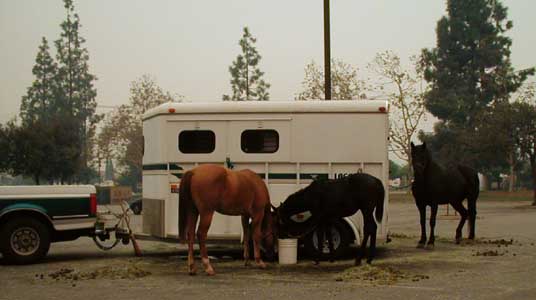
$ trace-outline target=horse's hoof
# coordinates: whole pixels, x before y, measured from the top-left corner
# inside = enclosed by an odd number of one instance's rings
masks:
[[[372,260],[371,259],[367,259],[366,263],[370,265],[372,262]]]
[[[425,248],[425,243],[418,243],[416,247],[417,248],[421,249],[419,248]]]
[[[190,276],[196,275],[197,271],[195,267],[196,266],[189,266],[188,271],[189,275],[192,275]]]
[[[246,260],[244,263],[245,268],[246,267],[249,267],[250,266],[250,262]]]
[[[216,274],[213,268],[212,267],[208,267],[210,268],[205,269],[206,274],[209,276],[214,276]]]
[[[360,266],[361,264],[361,260],[355,260],[354,265],[355,266]]]
[[[461,238],[456,238],[455,242],[456,244],[460,244],[462,240]]]
[[[264,262],[261,262],[257,263],[257,264],[260,269],[266,269],[267,266],[266,265]]]
[[[430,243],[426,245],[425,249],[428,250],[433,250],[435,246],[433,245],[435,244],[430,244]]]

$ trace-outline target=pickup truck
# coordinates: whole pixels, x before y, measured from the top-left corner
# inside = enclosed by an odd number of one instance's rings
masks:
[[[37,261],[46,255],[52,242],[70,241],[82,236],[95,236],[95,227],[97,211],[97,200],[95,187],[90,185],[53,185],[51,186],[0,186],[0,252],[8,263],[19,264],[29,264]]]

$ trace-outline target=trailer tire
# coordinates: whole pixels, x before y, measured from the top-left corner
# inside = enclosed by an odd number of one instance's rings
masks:
[[[16,264],[21,265],[34,263],[46,256],[50,247],[51,236],[49,227],[38,220],[25,216],[24,217],[12,218],[6,221],[0,229],[0,250],[6,262],[10,264]]]
[[[330,225],[332,236],[334,251],[334,257],[339,258],[345,253],[348,247],[351,242],[351,234],[348,229],[346,224],[341,220],[337,221],[333,221]],[[318,241],[317,230],[315,230],[303,238],[303,244],[305,253],[308,257],[313,258],[317,258]],[[329,250],[327,246],[325,246],[322,253],[321,258],[323,260],[328,260],[330,257]]]

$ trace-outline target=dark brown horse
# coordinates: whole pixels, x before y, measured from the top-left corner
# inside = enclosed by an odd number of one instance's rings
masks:
[[[179,234],[182,242],[187,235],[189,248],[188,255],[188,266],[189,274],[194,275],[196,270],[193,252],[193,247],[195,235],[195,226],[200,215],[199,225],[197,229],[197,234],[202,262],[208,275],[214,275],[215,272],[209,261],[206,246],[207,234],[215,211],[225,215],[241,215],[244,232],[244,259],[247,266],[249,258],[249,247],[250,227],[249,221],[251,217],[251,226],[253,233],[254,257],[258,266],[262,268],[267,267],[261,258],[260,248],[261,240],[264,240],[266,248],[269,252],[273,250],[273,240],[271,216],[271,205],[268,191],[264,182],[257,174],[250,170],[233,171],[225,168],[223,166],[206,164],[197,167],[184,173],[180,184],[179,197]]]
[[[356,256],[355,265],[361,264],[361,259],[365,254],[367,242],[370,236],[370,244],[367,263],[371,263],[375,255],[377,226],[373,213],[378,223],[382,221],[384,206],[385,192],[382,182],[377,178],[371,175],[362,173],[355,173],[342,178],[327,181],[319,180],[289,196],[279,207],[274,209],[275,221],[278,225],[279,236],[299,237],[316,228],[320,229],[318,245],[324,245],[324,232],[326,232],[331,257],[333,261],[333,245],[330,228],[326,224],[354,214],[360,210],[363,216],[364,224],[364,233],[360,251]],[[306,222],[295,222],[294,215],[307,212],[312,216]],[[322,247],[319,246],[316,262],[320,260]]]
[[[467,219],[469,219],[469,239],[473,240],[475,238],[476,204],[479,194],[479,181],[477,172],[473,169],[467,166],[459,165],[446,169],[442,167],[432,160],[432,156],[425,143],[416,146],[411,142],[411,148],[412,164],[415,178],[412,184],[412,193],[415,199],[415,202],[420,214],[421,233],[421,237],[418,243],[418,248],[428,247],[433,249],[435,240],[434,230],[436,222],[436,217],[439,204],[449,204],[459,213],[461,218],[456,230],[455,238],[456,243],[460,243],[462,236],[462,229]],[[426,206],[431,206],[430,227],[430,235],[426,247]],[[467,199],[467,210],[463,204],[464,199]]]

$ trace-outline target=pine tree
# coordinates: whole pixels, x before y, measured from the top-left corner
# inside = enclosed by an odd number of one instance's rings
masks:
[[[425,97],[427,109],[435,116],[445,122],[452,122],[460,126],[473,126],[476,115],[491,102],[508,100],[511,93],[515,92],[527,78],[527,76],[534,73],[534,69],[528,69],[517,72],[512,68],[510,58],[512,41],[506,34],[513,25],[512,21],[507,19],[507,8],[498,0],[448,0],[447,5],[448,15],[440,19],[437,24],[437,47],[433,49],[424,49],[422,55],[422,60],[425,67],[425,79],[431,84],[431,88]]]
[[[34,81],[27,91],[26,95],[22,97],[22,102],[20,110],[20,116],[24,125],[32,123],[38,120],[48,121],[54,113],[55,107],[55,94],[57,91],[57,66],[50,54],[47,39],[43,36],[36,59],[36,63],[32,69],[32,72],[35,77]]]
[[[258,66],[261,56],[255,47],[256,40],[251,34],[248,28],[244,26],[244,32],[242,38],[239,43],[243,54],[238,55],[236,59],[229,68],[229,71],[231,75],[232,96],[226,95],[223,96],[223,100],[229,101],[258,100],[269,100],[269,91],[270,85],[262,79],[264,72],[261,72]]]
[[[89,54],[87,49],[83,47],[85,39],[78,34],[81,27],[79,16],[74,12],[73,0],[64,0],[65,7],[67,12],[66,20],[61,23],[62,32],[60,38],[55,43],[57,49],[58,71],[58,85],[59,89],[58,98],[58,103],[59,109],[64,116],[72,116],[78,122],[77,129],[80,133],[80,140],[79,147],[81,155],[81,167],[85,168],[88,164],[90,148],[89,142],[94,134],[96,124],[99,120],[99,116],[95,114],[96,106],[96,90],[93,85],[96,77],[89,72]]]
[[[466,163],[482,169],[494,167],[480,159],[484,156],[482,147],[476,141],[475,135],[479,131],[478,116],[484,112],[487,107],[509,100],[512,95],[534,71],[533,68],[517,71],[512,67],[510,58],[512,41],[506,34],[514,25],[507,17],[507,8],[498,0],[447,0],[447,14],[437,22],[437,48],[422,50],[422,63],[425,79],[430,83],[430,89],[425,95],[425,105],[428,111],[441,120],[434,128],[435,134],[424,137],[432,149],[436,149],[444,163]]]

